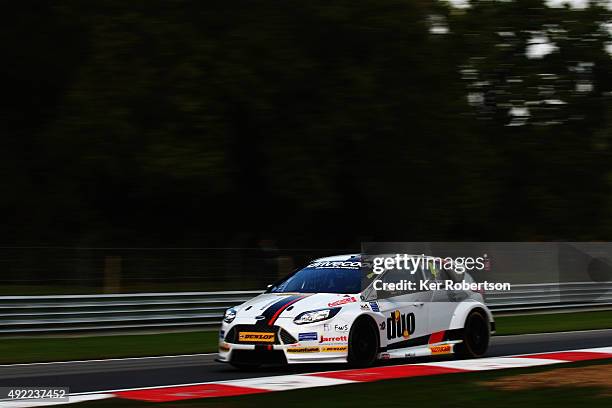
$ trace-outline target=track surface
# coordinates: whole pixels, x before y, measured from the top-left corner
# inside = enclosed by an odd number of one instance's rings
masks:
[[[225,364],[214,362],[215,354],[189,356],[123,359],[59,363],[30,364],[7,366],[0,366],[0,387],[11,386],[69,386],[71,393],[125,389],[132,388],[228,380],[235,379],[343,369],[342,365],[319,364],[315,365],[308,364],[278,368],[269,368],[247,372],[239,371]],[[491,357],[508,355],[568,350],[583,348],[612,346],[612,329],[602,330],[493,337],[487,356]],[[389,360],[385,365],[430,361],[431,359]]]

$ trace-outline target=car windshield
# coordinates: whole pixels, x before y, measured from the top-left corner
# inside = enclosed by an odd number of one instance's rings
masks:
[[[347,261],[345,262],[315,262],[287,277],[270,288],[268,292],[277,293],[295,292],[300,293],[337,293],[344,294],[361,292],[362,288],[362,278],[360,261]]]

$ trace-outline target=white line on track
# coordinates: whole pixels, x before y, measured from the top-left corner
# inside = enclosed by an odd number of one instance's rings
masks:
[[[551,332],[533,333],[518,334],[502,335],[497,335],[493,336],[493,338],[497,337],[498,338],[517,337],[522,336],[535,336],[544,335],[561,334],[578,333],[595,332],[608,331],[612,331],[612,327],[607,329],[590,329],[586,330],[568,331]]]
[[[63,364],[79,363],[100,362],[121,361],[136,360],[155,359],[168,358],[191,357],[201,356],[216,355],[217,353],[216,352],[212,353],[186,354],[178,355],[152,356],[138,357],[115,358],[107,359],[76,360],[70,361],[43,362],[27,363],[21,363],[0,365],[0,368],[5,367],[28,366],[40,365]]]

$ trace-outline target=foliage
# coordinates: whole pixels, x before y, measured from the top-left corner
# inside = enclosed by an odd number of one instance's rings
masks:
[[[4,16],[5,102],[0,128],[5,136],[0,172],[4,187],[0,205],[4,220],[3,242],[8,245],[94,245],[249,246],[261,239],[275,239],[281,246],[350,247],[363,240],[606,240],[612,230],[610,135],[611,60],[605,49],[611,38],[603,25],[611,19],[609,11],[596,5],[583,10],[546,7],[541,0],[505,2],[475,1],[465,10],[430,0],[299,1],[107,1],[96,3],[74,1],[16,5],[16,14]],[[555,51],[532,59],[525,55],[537,40],[554,43]]]

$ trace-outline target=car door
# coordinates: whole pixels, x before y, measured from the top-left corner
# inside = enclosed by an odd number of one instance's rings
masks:
[[[387,291],[377,290],[376,295],[377,302],[380,310],[386,318],[380,325],[381,331],[381,344],[384,344],[382,337],[386,337],[388,347],[392,349],[420,345],[429,333],[429,305],[432,295],[431,291],[423,291],[418,289],[419,281],[422,277],[422,271],[418,270],[411,274],[405,270],[388,270],[380,278],[383,283],[400,282],[404,280],[415,283],[416,290]]]
[[[466,300],[470,296],[466,291],[456,290],[446,290],[443,283],[447,280],[455,282],[459,281],[458,276],[453,271],[449,271],[442,269],[436,269],[430,270],[424,270],[425,278],[439,283],[439,289],[432,291],[432,299],[429,305],[429,326],[432,333],[441,332],[449,329],[452,318],[456,309],[462,301]]]

